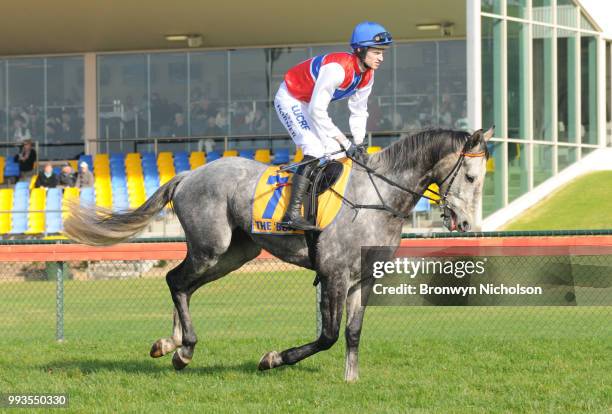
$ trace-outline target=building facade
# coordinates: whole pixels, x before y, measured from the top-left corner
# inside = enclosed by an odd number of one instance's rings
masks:
[[[464,18],[466,33],[431,35],[431,39],[399,39],[389,50],[379,71],[370,101],[368,127],[373,144],[384,145],[402,135],[430,127],[465,129],[495,126],[483,202],[483,217],[500,209],[592,151],[610,142],[610,46],[580,3],[570,0],[466,0]],[[347,51],[347,43],[329,43],[268,47],[214,48],[88,52],[0,57],[0,139],[3,155],[11,155],[14,144],[28,135],[37,141],[42,159],[74,158],[81,152],[120,152],[162,150],[193,150],[205,147],[276,148],[291,145],[271,103],[286,70],[309,57],[333,51]],[[329,110],[340,128],[348,132],[348,114],[345,103],[336,103]]]

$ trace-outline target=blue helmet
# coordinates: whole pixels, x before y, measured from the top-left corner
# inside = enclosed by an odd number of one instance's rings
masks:
[[[367,47],[386,46],[391,44],[393,40],[390,33],[381,25],[374,22],[364,21],[364,22],[357,24],[352,34],[350,44],[353,49],[356,49],[362,47]]]

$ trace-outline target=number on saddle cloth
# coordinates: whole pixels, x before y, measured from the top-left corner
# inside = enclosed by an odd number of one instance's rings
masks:
[[[296,234],[303,234],[303,231],[285,227],[279,224],[289,201],[291,188],[289,172],[278,171],[278,167],[270,167],[261,174],[253,196],[252,233],[285,235]],[[310,178],[313,182],[313,186],[317,191],[311,191],[305,199],[304,207],[305,217],[317,218],[317,226],[322,229],[331,223],[339,211],[342,205],[342,198],[336,194],[342,195],[347,187],[352,163],[348,159],[342,162],[332,161],[315,170]],[[313,209],[308,208],[312,204],[314,199],[319,208],[315,208],[312,215],[307,214]],[[334,191],[325,191],[333,186]]]

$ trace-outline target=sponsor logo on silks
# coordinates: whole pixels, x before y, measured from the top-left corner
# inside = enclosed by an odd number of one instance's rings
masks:
[[[278,105],[276,107],[284,123],[287,130],[292,137],[296,137],[296,133],[293,127],[293,123],[288,113],[284,112],[280,104],[276,104]]]
[[[258,181],[253,199],[252,224],[251,233],[284,235],[303,234],[304,231],[288,228],[280,224],[290,200],[291,192],[291,174],[287,172],[279,172],[277,165],[265,169]],[[348,184],[352,163],[350,159],[339,160],[343,163],[343,171],[341,176],[332,187],[334,191],[327,190],[317,197],[318,207],[317,226],[322,229],[331,224],[342,206],[342,199],[338,194],[343,195]]]
[[[301,128],[306,130],[310,130],[310,128],[307,121],[305,116],[303,114],[301,109],[299,105],[294,105],[290,108],[295,116],[298,123],[301,127]]]

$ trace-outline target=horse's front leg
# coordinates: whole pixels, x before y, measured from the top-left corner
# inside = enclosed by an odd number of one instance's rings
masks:
[[[357,283],[349,289],[346,302],[346,310],[347,314],[345,331],[346,347],[345,372],[345,381],[352,382],[359,380],[358,355],[358,350],[364,315],[365,313],[368,296],[372,286],[373,278],[368,278]]]
[[[285,350],[281,352],[273,351],[266,353],[261,359],[258,366],[259,370],[265,370],[278,367],[284,365],[292,365],[314,354],[332,347],[338,339],[340,326],[342,317],[342,311],[346,297],[347,289],[345,279],[339,274],[326,277],[322,275],[319,277],[321,285],[321,295],[320,310],[322,318],[322,330],[320,336],[314,341],[298,347]]]

